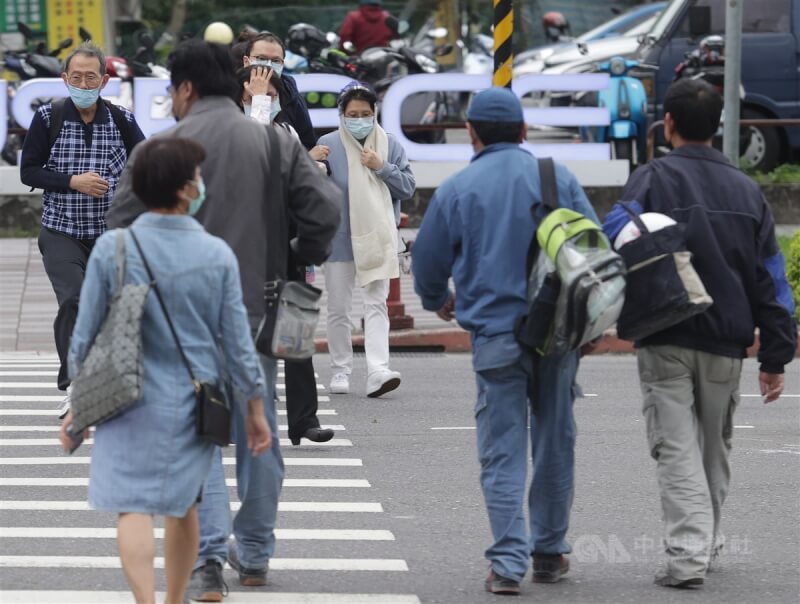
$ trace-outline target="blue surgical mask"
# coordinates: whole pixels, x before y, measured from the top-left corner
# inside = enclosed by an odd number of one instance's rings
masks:
[[[344,117],[344,123],[346,128],[352,135],[355,139],[360,140],[366,139],[373,130],[375,123],[375,117],[353,118]]]
[[[250,117],[252,112],[252,105],[245,104],[244,106],[243,104],[244,115],[248,117]]]
[[[278,97],[274,97],[271,102],[270,113],[270,122],[274,121],[275,118],[281,110],[281,105]]]
[[[100,87],[93,89],[83,89],[72,86],[68,84],[67,86],[71,98],[76,107],[83,109],[87,109],[97,102],[100,94]]]
[[[250,58],[249,61],[250,65],[257,66],[261,66],[266,67],[273,70],[278,77],[281,76],[284,68],[283,64],[274,63],[273,61],[269,60],[262,60]]]
[[[188,215],[192,216],[196,215],[206,199],[206,189],[205,184],[202,178],[200,178],[196,181],[189,181],[195,184],[198,190],[198,194],[195,199],[189,200]]]

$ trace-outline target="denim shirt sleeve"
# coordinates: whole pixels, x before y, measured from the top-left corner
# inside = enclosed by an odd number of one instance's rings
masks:
[[[220,312],[221,339],[227,370],[235,388],[242,394],[244,398],[236,397],[244,405],[251,399],[263,397],[265,382],[252,337],[246,309],[243,303],[240,274],[237,261],[232,251],[228,249],[229,258],[225,272],[223,297]]]
[[[106,316],[112,295],[117,286],[115,249],[117,236],[124,236],[124,231],[116,231],[113,236],[109,231],[98,240],[90,257],[80,295],[80,303],[75,326],[71,337],[68,358],[69,375],[72,380],[76,377]]]

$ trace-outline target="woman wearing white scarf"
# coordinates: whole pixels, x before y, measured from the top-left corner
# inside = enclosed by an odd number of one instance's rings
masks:
[[[329,148],[328,162],[332,178],[343,191],[341,227],[334,240],[332,253],[325,265],[325,281],[328,294],[328,342],[333,376],[330,387],[332,393],[341,394],[350,392],[349,377],[352,371],[352,326],[351,309],[353,288],[357,285],[363,288],[365,315],[365,347],[367,366],[367,396],[376,397],[398,388],[401,375],[389,369],[389,320],[386,302],[390,279],[399,276],[398,257],[398,240],[399,202],[412,196],[415,189],[415,180],[402,146],[376,123],[376,94],[365,85],[353,83],[343,90],[339,98],[340,129],[323,137],[317,143]]]

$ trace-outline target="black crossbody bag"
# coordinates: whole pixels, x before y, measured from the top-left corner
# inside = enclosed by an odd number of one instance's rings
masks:
[[[155,279],[133,229],[129,230],[141,257],[151,283],[151,288],[155,293],[178,349],[183,362],[188,372],[195,391],[196,403],[196,427],[198,435],[216,445],[222,447],[228,446],[231,441],[231,412],[226,402],[224,394],[218,385],[211,383],[198,381],[195,377],[181,344]]]

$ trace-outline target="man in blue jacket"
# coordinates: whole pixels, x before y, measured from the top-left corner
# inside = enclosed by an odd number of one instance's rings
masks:
[[[557,582],[570,566],[565,554],[571,552],[566,537],[573,494],[575,426],[572,410],[579,353],[541,359],[534,374],[532,358],[519,347],[513,333],[516,320],[527,312],[526,256],[538,222],[531,214],[532,203],[543,203],[537,160],[519,146],[527,134],[520,101],[510,89],[494,88],[476,94],[468,112],[468,128],[475,154],[469,166],[443,183],[432,199],[413,247],[414,285],[424,307],[448,321],[455,316],[462,327],[471,332],[478,395],[475,412],[482,487],[494,541],[485,554],[492,566],[484,587],[495,594],[518,594],[530,560],[533,556],[533,582]],[[556,165],[559,205],[576,210],[597,222],[596,215],[574,176],[564,166]],[[530,438],[535,473],[529,495],[530,532],[526,527],[523,510]],[[535,409],[529,414],[529,393],[537,392]],[[450,293],[447,282],[452,274],[457,294]]]
[[[686,225],[687,246],[693,255],[692,264],[715,303],[703,313],[637,342],[639,370],[650,454],[656,460],[665,528],[666,563],[656,576],[655,584],[672,587],[696,587],[702,585],[709,566],[725,543],[719,531],[721,509],[728,490],[730,474],[728,459],[733,429],[733,415],[739,400],[740,374],[747,347],[753,343],[755,328],[760,329],[759,382],[765,404],[775,400],[782,394],[784,366],[793,359],[796,343],[792,296],[785,276],[783,258],[776,243],[772,214],[757,184],[727,161],[721,153],[712,148],[712,138],[719,125],[722,108],[721,96],[704,81],[683,79],[670,86],[665,98],[664,134],[675,151],[636,170],[623,191],[622,198],[634,212],[661,212]],[[617,205],[608,216],[603,230],[613,239],[628,221],[626,212]]]

